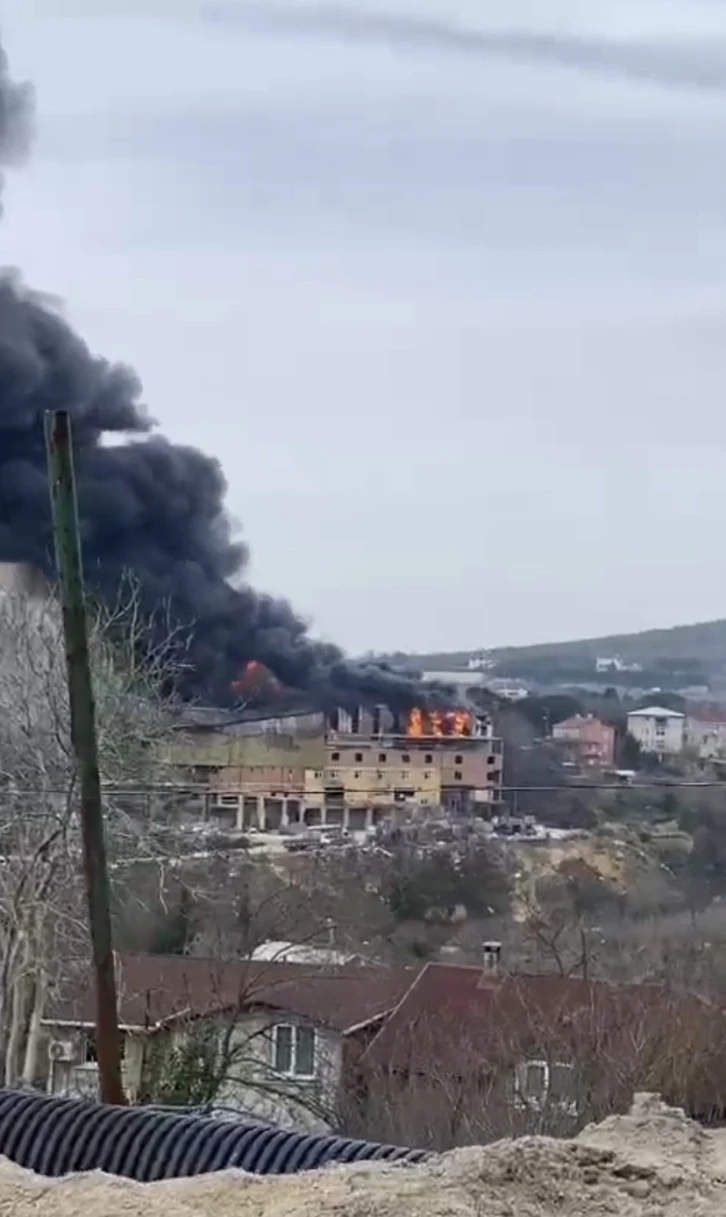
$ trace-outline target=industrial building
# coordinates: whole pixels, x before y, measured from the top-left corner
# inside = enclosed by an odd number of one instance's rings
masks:
[[[412,710],[398,717],[382,706],[371,710],[323,712],[300,708],[277,714],[193,715],[183,727],[170,757],[178,781],[205,789],[210,812],[237,829],[275,830],[304,825],[362,829],[371,826],[396,807],[443,807],[449,810],[489,815],[501,801],[502,769],[502,741],[494,736],[490,721],[467,710],[436,711]]]

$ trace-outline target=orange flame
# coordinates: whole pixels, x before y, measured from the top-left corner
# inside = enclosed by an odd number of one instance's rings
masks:
[[[472,722],[470,714],[465,710],[443,711],[435,710],[425,711],[419,708],[414,708],[408,713],[405,734],[411,737],[429,736],[433,737],[454,736],[467,736],[472,734]]]
[[[231,686],[235,692],[257,692],[265,683],[267,679],[271,679],[267,670],[261,662],[254,660],[250,660],[246,664],[240,676]]]

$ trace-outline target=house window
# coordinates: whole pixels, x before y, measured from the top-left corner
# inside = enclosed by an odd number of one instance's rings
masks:
[[[455,760],[455,764],[460,765],[463,763],[463,756],[461,755],[456,755],[454,759]]]
[[[272,1028],[273,1062],[275,1072],[283,1076],[302,1078],[310,1078],[315,1076],[315,1033],[314,1028],[302,1025],[279,1024]]]
[[[331,753],[331,760],[334,761],[339,761],[340,757],[340,755],[339,751],[335,751]]]
[[[425,754],[425,758],[424,759],[426,764],[432,764],[433,762],[433,755],[431,754]]]
[[[83,1032],[80,1038],[79,1049],[79,1064],[82,1066],[97,1066],[98,1060],[95,1030],[89,1028]],[[122,1062],[125,1058],[126,1040],[126,1035],[123,1031],[119,1031],[119,1051]]]
[[[454,779],[458,781],[462,781],[462,772],[458,770],[457,769],[454,773]]]
[[[402,754],[401,759],[402,763],[406,764],[411,762],[410,761],[410,755],[408,754]]]
[[[516,1067],[514,1078],[514,1092],[517,1105],[539,1110],[547,1105],[575,1114],[576,1108],[574,1085],[574,1070],[572,1065],[564,1062],[549,1062],[537,1059],[525,1061]]]
[[[379,763],[385,763],[387,758],[387,757],[386,753],[379,753],[378,755],[378,759]]]
[[[359,779],[361,775],[360,771],[354,771],[354,779]]]
[[[362,763],[363,759],[363,753],[359,752],[355,753],[355,759],[356,763]]]
[[[85,1030],[81,1038],[80,1051],[80,1064],[83,1065],[97,1064],[98,1061],[95,1032],[92,1030]]]

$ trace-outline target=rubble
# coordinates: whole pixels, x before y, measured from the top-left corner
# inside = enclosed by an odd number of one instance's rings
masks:
[[[706,1130],[654,1096],[640,1095],[628,1115],[610,1117],[600,1124],[588,1127],[573,1141],[531,1137],[480,1148],[459,1149],[416,1166],[360,1164],[289,1176],[258,1177],[233,1172],[154,1184],[137,1184],[92,1174],[54,1182],[33,1176],[4,1161],[0,1166],[0,1216],[28,1217],[130,1217],[341,1217],[400,1217],[403,1212],[422,1217],[662,1217],[722,1217],[726,1210],[726,1130]]]

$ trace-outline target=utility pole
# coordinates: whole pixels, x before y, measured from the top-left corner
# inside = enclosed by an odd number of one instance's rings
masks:
[[[67,410],[46,411],[45,431],[54,537],[62,608],[69,696],[72,743],[77,760],[80,780],[83,863],[94,971],[96,1006],[96,1042],[101,1100],[106,1103],[124,1105],[110,908],[109,886],[104,834],[102,802],[95,727],[95,712],[89,655],[82,560],[79,533],[70,418]]]

